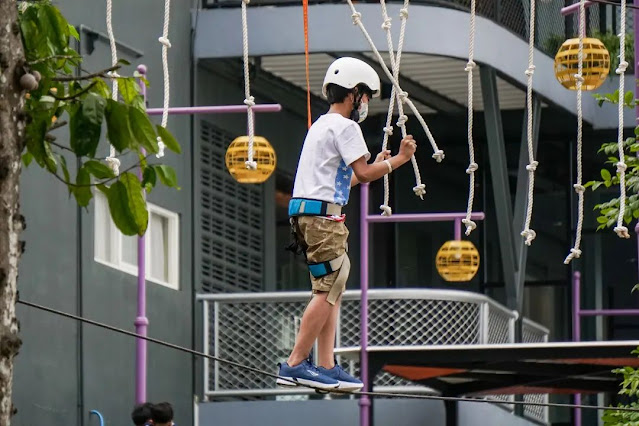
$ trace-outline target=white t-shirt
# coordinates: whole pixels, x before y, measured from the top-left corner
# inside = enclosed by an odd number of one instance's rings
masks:
[[[368,162],[370,155],[360,127],[357,123],[337,113],[328,113],[323,115],[312,125],[307,134],[299,160],[293,191],[293,197],[320,200],[344,206],[349,200],[351,177],[353,172],[350,166],[354,161],[364,156]]]

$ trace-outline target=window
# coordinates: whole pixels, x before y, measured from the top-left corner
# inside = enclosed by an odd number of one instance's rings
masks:
[[[179,289],[179,240],[178,236],[179,219],[177,214],[147,202],[149,213],[149,222],[145,238],[145,267],[147,280],[175,289]],[[110,216],[108,201],[103,193],[96,191],[95,202],[95,228],[94,257],[96,261],[137,276],[138,270],[138,236],[125,236],[117,229]]]

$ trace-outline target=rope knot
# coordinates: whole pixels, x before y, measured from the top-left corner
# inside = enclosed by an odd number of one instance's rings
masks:
[[[168,48],[171,48],[171,44],[169,39],[165,37],[159,37],[158,40],[160,43]]]
[[[405,103],[407,98],[408,98],[408,93],[405,91],[401,91],[398,96],[399,96],[400,101],[403,103]]]
[[[622,172],[626,171],[627,167],[627,166],[623,161],[622,163],[621,161],[616,163],[617,171],[618,173],[622,173]]]
[[[354,12],[352,15],[352,20],[354,25],[356,25],[360,23],[361,21],[361,16],[362,16],[360,12]]]
[[[576,248],[572,248],[570,251],[570,253],[566,258],[564,261],[564,264],[569,264],[572,259],[578,258],[581,256],[582,252],[582,251]]]
[[[525,238],[525,245],[530,246],[532,242],[536,237],[536,233],[533,229],[528,228],[521,232],[521,236]]]
[[[404,8],[400,9],[400,17],[403,19],[407,19],[409,15],[408,10],[407,8]]]
[[[475,222],[469,219],[463,219],[462,222],[466,227],[466,230],[465,235],[467,236],[471,235],[470,234],[477,226]]]
[[[385,19],[381,27],[385,30],[390,30],[392,25],[391,23],[392,19],[390,17]]]
[[[470,174],[478,170],[478,164],[474,162],[473,162],[469,164],[469,166],[466,171],[467,174]]]
[[[247,169],[252,170],[256,170],[257,168],[257,162],[253,161],[246,161],[245,164]]]
[[[476,64],[473,60],[469,60],[467,63],[465,68],[463,69],[467,72],[468,72],[472,71],[476,66]]]
[[[388,135],[388,136],[392,136],[393,134],[393,127],[384,127],[383,129],[384,133]]]
[[[157,158],[161,158],[165,155],[164,154],[165,145],[161,137],[158,136],[157,138],[158,146],[159,149],[157,154],[156,155]]]
[[[107,77],[114,79],[115,78],[120,78],[120,75],[115,71],[110,71],[106,73]]]
[[[583,83],[585,80],[583,76],[581,74],[577,73],[578,74],[574,74],[574,78],[580,83]]]
[[[380,205],[380,210],[382,210],[381,216],[391,216],[392,214],[392,208],[387,205]]]
[[[120,161],[118,158],[112,157],[107,157],[105,160],[115,175],[119,175],[119,171]]]
[[[533,161],[533,162],[526,166],[526,168],[529,172],[533,172],[536,171],[538,165],[538,161]]]
[[[432,156],[432,158],[436,160],[438,163],[442,161],[445,157],[444,151],[440,149],[439,149],[435,151],[435,152]]]
[[[573,186],[575,190],[576,193],[580,194],[584,192],[585,192],[585,187],[582,185],[578,184],[574,184]]]
[[[403,127],[408,119],[408,118],[405,114],[401,114],[398,119],[397,124],[399,127]]]
[[[526,69],[525,74],[525,75],[530,76],[532,76],[534,73],[535,67],[536,69],[535,65],[531,65]]]
[[[250,96],[244,100],[244,104],[248,106],[249,107],[251,107],[255,105],[254,97],[252,96]]]
[[[425,184],[420,184],[413,187],[414,194],[418,196],[423,200],[423,195],[426,195]]]
[[[629,64],[626,60],[620,62],[616,71],[617,74],[621,74],[625,73],[626,70],[629,65]]]
[[[624,226],[618,226],[614,228],[614,230],[619,238],[630,238],[629,231],[628,233],[628,228]]]

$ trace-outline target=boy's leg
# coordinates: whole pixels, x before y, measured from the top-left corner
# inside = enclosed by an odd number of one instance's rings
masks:
[[[291,366],[296,366],[308,357],[315,341],[323,330],[329,319],[333,317],[333,311],[337,311],[336,307],[326,302],[327,292],[323,292],[314,294],[305,311],[302,318],[300,328],[296,340],[295,345],[288,359],[287,363]]]
[[[334,351],[337,321],[340,309],[341,295],[333,307],[333,309],[329,317],[325,323],[318,336],[318,365],[327,369],[330,369],[334,367]]]

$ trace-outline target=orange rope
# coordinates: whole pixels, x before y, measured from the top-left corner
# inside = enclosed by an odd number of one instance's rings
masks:
[[[310,128],[312,123],[311,106],[310,78],[309,63],[309,54],[308,21],[308,0],[303,0],[303,11],[304,31],[305,53],[306,78],[307,92],[307,107],[308,127]]]

